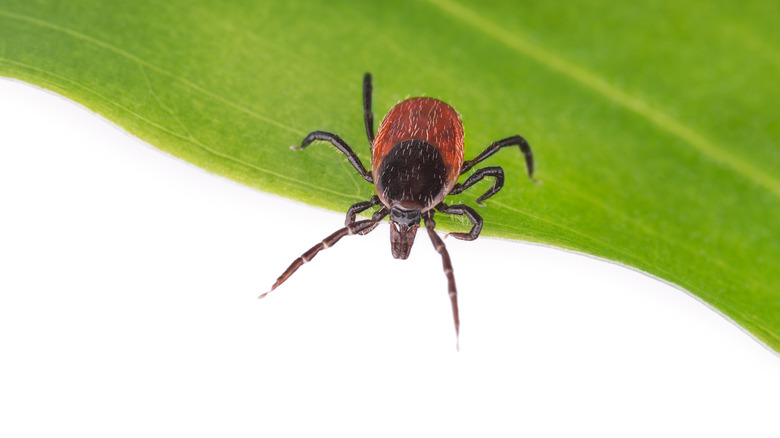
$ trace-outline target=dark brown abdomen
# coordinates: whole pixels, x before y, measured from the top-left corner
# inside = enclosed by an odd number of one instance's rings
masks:
[[[408,200],[414,203],[424,203],[420,207],[426,210],[440,202],[452,188],[458,179],[463,162],[463,150],[464,134],[462,122],[456,111],[449,105],[436,99],[424,97],[419,97],[406,100],[393,107],[382,121],[372,149],[372,171],[380,198],[385,205],[390,205],[394,201]],[[406,166],[406,169],[399,169],[398,166]],[[392,162],[385,163],[386,158]]]

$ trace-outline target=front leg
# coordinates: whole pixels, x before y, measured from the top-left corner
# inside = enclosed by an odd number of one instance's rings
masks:
[[[377,220],[372,219],[355,222],[333,233],[311,248],[296,259],[293,262],[278,278],[269,291],[259,296],[258,298],[263,298],[283,283],[304,264],[310,261],[322,250],[332,247],[342,238],[349,235],[362,235],[374,229],[377,224]]]
[[[424,224],[435,250],[442,256],[443,269],[448,282],[448,294],[450,298],[456,334],[456,347],[459,351],[459,324],[460,326],[456,285],[451,260],[449,254],[443,241],[434,230],[436,225],[433,219],[433,211],[429,211],[423,215]]]
[[[356,215],[380,203],[379,197],[376,194],[367,201],[360,202],[355,204],[350,207],[347,213],[345,221],[345,225],[355,222]]]
[[[349,226],[350,224],[355,223],[356,215],[376,205],[380,204],[379,196],[375,195],[368,201],[360,202],[353,205],[348,210],[345,221],[345,225]],[[364,230],[358,233],[360,235],[366,234],[374,229],[378,225],[380,220],[387,214],[387,209],[384,207],[373,214],[372,218],[376,223],[372,228]]]
[[[479,214],[470,207],[462,204],[449,206],[443,203],[440,203],[434,208],[438,211],[442,213],[457,215],[464,215],[471,221],[473,225],[471,229],[468,233],[450,233],[446,236],[452,235],[452,236],[461,240],[475,240],[480,234],[483,224],[483,219]]]

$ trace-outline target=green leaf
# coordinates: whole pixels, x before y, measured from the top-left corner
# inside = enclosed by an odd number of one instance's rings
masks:
[[[319,129],[339,133],[367,164],[370,157],[362,123],[361,78],[365,70],[374,73],[374,111],[378,118],[405,96],[426,94],[446,100],[462,114],[466,128],[466,159],[474,156],[494,140],[521,133],[530,141],[537,159],[540,186],[529,183],[519,151],[504,150],[484,164],[503,166],[508,177],[504,189],[478,211],[485,217],[484,234],[539,242],[593,254],[643,270],[689,290],[743,326],[772,348],[780,351],[780,131],[780,51],[779,4],[775,2],[588,2],[586,6],[567,2],[464,1],[448,0],[361,2],[315,2],[193,1],[151,2],[6,0],[0,8],[0,73],[50,89],[83,104],[151,144],[213,172],[269,192],[340,211],[371,196],[373,190],[331,146],[316,145],[303,152],[289,151],[308,132]],[[454,199],[471,203],[488,185],[483,183]],[[464,228],[462,222],[441,219],[443,228]]]

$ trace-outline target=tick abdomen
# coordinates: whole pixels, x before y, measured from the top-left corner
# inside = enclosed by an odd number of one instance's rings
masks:
[[[437,99],[426,97],[418,97],[406,100],[393,107],[382,121],[372,147],[372,170],[375,180],[377,193],[384,204],[389,206],[394,202],[414,204],[427,210],[440,202],[452,188],[458,179],[463,162],[463,149],[464,135],[463,126],[459,115],[451,106]]]

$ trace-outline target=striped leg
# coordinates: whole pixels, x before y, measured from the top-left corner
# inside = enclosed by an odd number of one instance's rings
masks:
[[[424,223],[429,236],[436,251],[441,255],[443,264],[443,269],[448,281],[448,293],[451,303],[456,334],[456,346],[459,351],[459,314],[457,298],[457,292],[451,260],[445,245],[442,240],[434,230],[435,224],[433,217],[433,211],[430,212],[424,216]]]
[[[299,268],[305,263],[312,259],[322,250],[330,247],[336,244],[342,237],[350,235],[359,234],[363,231],[373,229],[377,225],[379,220],[372,219],[357,221],[335,232],[307,251],[293,262],[276,281],[273,285],[270,291],[262,294],[257,298],[263,298],[283,283]]]

